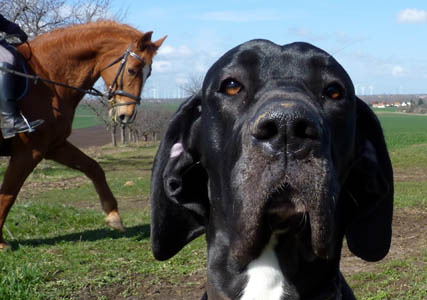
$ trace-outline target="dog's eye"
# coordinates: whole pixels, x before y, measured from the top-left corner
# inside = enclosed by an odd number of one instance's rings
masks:
[[[219,91],[229,96],[233,96],[239,93],[243,88],[242,84],[241,84],[236,80],[231,78],[224,80]]]
[[[343,98],[344,96],[344,92],[342,88],[342,87],[337,84],[330,84],[324,91],[324,97],[327,97],[334,100],[339,100]]]

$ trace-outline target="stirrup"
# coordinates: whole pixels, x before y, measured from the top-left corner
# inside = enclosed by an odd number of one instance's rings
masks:
[[[20,115],[28,127],[28,132],[30,133],[35,131],[35,130],[30,124],[23,114],[22,113],[20,110]]]

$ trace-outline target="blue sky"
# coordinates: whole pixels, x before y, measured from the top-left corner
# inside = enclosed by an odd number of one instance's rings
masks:
[[[203,76],[210,66],[226,51],[239,44],[255,38],[265,38],[282,45],[296,41],[309,42],[325,50],[334,56],[350,74],[358,94],[427,93],[427,0],[409,1],[394,0],[384,1],[341,1],[301,0],[297,1],[275,0],[227,0],[203,1],[123,0],[114,2],[114,10],[128,8],[128,14],[122,21],[142,31],[154,31],[154,40],[168,34],[168,37],[155,58],[152,75],[147,83],[143,96],[171,97],[183,94],[181,88],[191,78]]]

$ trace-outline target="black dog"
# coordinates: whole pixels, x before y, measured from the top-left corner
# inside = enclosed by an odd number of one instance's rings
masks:
[[[356,97],[351,80],[345,71],[332,56],[309,44],[297,43],[281,46],[265,40],[254,40],[243,44],[229,51],[212,66],[207,74],[201,91],[183,104],[171,120],[155,159],[151,186],[152,248],[155,257],[160,260],[169,259],[194,238],[205,232],[207,241],[207,292],[204,299],[269,299],[273,300],[294,299],[356,299],[339,270],[340,255],[344,236],[351,251],[366,261],[378,261],[386,255],[390,247],[393,204],[393,178],[391,164],[379,122],[367,105]]]

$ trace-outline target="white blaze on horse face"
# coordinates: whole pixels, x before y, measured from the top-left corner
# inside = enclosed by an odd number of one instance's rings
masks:
[[[277,245],[277,239],[273,236],[259,257],[250,263],[247,268],[247,272],[248,281],[246,286],[242,293],[240,300],[281,300],[285,293],[285,279],[281,271],[277,257],[273,248]]]
[[[171,149],[170,154],[170,158],[174,158],[179,156],[183,153],[184,149],[182,144],[180,143],[175,143]]]
[[[150,73],[151,65],[148,65],[148,64],[144,66],[142,70],[142,87],[144,87],[146,80],[147,80]]]

